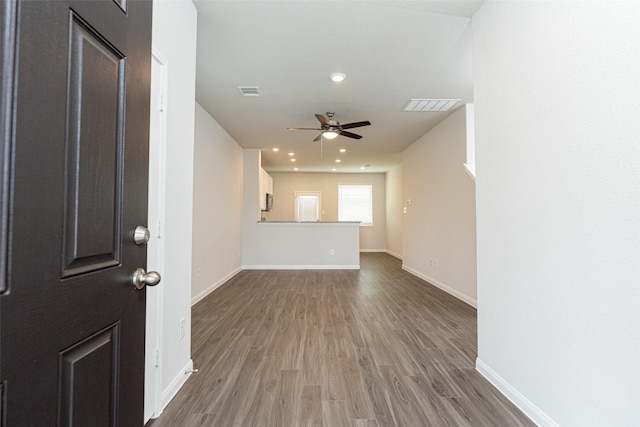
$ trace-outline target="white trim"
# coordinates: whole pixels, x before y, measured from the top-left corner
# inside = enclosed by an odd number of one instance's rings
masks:
[[[386,252],[386,250],[384,249],[360,249],[361,254],[362,253],[365,252],[369,253],[368,252]]]
[[[476,360],[476,370],[482,375],[502,393],[506,397],[513,403],[526,415],[535,423],[539,426],[544,427],[559,427],[559,425],[525,397],[486,364],[478,358]]]
[[[239,267],[227,275],[196,295],[192,297],[191,304],[192,306],[199,302],[216,289],[225,283],[236,275],[243,270]]]
[[[404,259],[403,258],[401,254],[398,254],[389,250],[385,250],[384,252],[400,260]]]
[[[475,121],[474,104],[465,104],[466,138],[466,161],[464,165],[465,170],[474,181],[476,180],[475,161]]]
[[[149,167],[149,186],[147,227],[153,233],[152,238],[147,247],[147,270],[156,270],[164,274],[166,264],[165,259],[164,228],[166,213],[166,166],[167,132],[166,101],[168,89],[168,61],[153,45],[152,50],[152,62],[157,64],[151,80],[152,94],[157,91],[160,99],[150,99]],[[163,341],[162,327],[164,320],[164,285],[146,289],[147,296],[145,339],[145,384],[144,417],[145,423],[150,418],[156,418],[162,410],[161,400]],[[154,130],[150,127],[154,125],[158,125]],[[153,123],[154,117],[158,123]],[[162,105],[152,104],[156,102]]]
[[[188,363],[184,367],[176,376],[171,382],[167,388],[162,392],[162,409],[159,413],[154,415],[155,418],[157,418],[167,406],[186,382],[193,372],[193,360],[189,359]]]
[[[474,181],[476,180],[475,173],[475,165],[471,165],[467,163],[464,163],[463,165],[465,170],[467,173],[473,180]]]
[[[361,265],[244,265],[242,268],[246,270],[359,270]]]
[[[442,283],[419,272],[403,264],[402,269],[424,280],[446,292],[464,302],[477,309],[477,301],[462,293],[454,289],[449,286]]]

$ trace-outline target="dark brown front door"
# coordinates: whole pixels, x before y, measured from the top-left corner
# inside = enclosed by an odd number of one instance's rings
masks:
[[[2,222],[0,298],[0,375],[4,395],[3,410],[6,426],[138,426],[143,425],[145,290],[135,290],[131,280],[136,268],[146,266],[146,248],[133,242],[133,229],[146,223],[151,35],[151,1],[124,0],[64,1],[2,0],[2,39],[1,146]]]

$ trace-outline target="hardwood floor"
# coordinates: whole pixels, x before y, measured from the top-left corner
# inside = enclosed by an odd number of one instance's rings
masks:
[[[473,369],[477,352],[476,329],[476,310],[446,293],[403,271],[399,260],[382,253],[362,253],[360,271],[243,271],[193,307],[192,318],[192,357],[199,372],[193,375],[159,418],[149,424],[154,427],[177,426],[323,426],[328,427],[439,426],[531,426],[535,425]]]

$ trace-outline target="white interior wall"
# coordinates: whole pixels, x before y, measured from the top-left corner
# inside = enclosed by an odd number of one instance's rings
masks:
[[[402,237],[403,215],[402,210],[403,206],[402,185],[402,166],[400,165],[388,171],[385,177],[386,201],[385,207],[386,215],[386,252],[398,258],[402,258]]]
[[[196,103],[195,124],[193,229],[193,260],[191,298],[194,304],[241,270],[242,262],[242,224],[243,156],[242,149],[222,127],[200,105]]]
[[[461,107],[403,152],[402,180],[404,201],[408,211],[403,216],[403,268],[439,287],[475,307],[476,303],[476,240],[475,217],[475,184],[464,168],[466,157],[466,109]]]
[[[186,379],[185,370],[191,368],[190,352],[192,221],[195,74],[197,12],[191,0],[156,0],[153,9],[153,46],[167,61],[167,98],[166,106],[167,128],[166,176],[165,257],[165,270],[161,271],[164,296],[162,331],[161,375],[162,379],[162,402],[165,406]],[[186,329],[184,337],[180,338],[180,319],[184,319]]]
[[[259,178],[261,163],[261,153],[259,149],[243,149],[243,190],[242,195],[243,199],[242,212],[242,261],[243,265],[261,264],[255,262],[252,255],[255,243],[254,244],[257,222],[261,220],[261,215],[259,201]]]
[[[373,191],[373,226],[365,226],[360,228],[360,251],[384,251],[386,247],[386,203],[385,174],[377,173],[348,174],[344,173],[270,173],[273,179],[274,193],[274,206],[273,210],[264,214],[267,221],[295,221],[295,191],[321,191],[321,210],[320,221],[338,221],[338,184],[371,184]]]
[[[541,425],[584,426],[638,426],[637,407],[640,397],[640,196],[640,2],[517,2],[487,1],[473,18],[475,94],[478,248],[478,368]]]

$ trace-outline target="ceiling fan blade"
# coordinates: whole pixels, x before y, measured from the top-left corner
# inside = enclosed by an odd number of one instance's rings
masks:
[[[363,136],[359,135],[346,131],[342,131],[341,130],[340,135],[343,136],[355,139],[361,139],[362,137]]]
[[[315,116],[322,125],[326,126],[330,126],[330,124],[329,120],[322,115],[320,114],[315,114]]]
[[[291,128],[287,128],[287,130],[321,130],[323,129],[317,128],[293,128],[289,127]]]
[[[361,122],[357,122],[349,123],[341,125],[342,130],[343,129],[347,129],[365,126],[371,125],[372,124],[368,121],[359,121]]]
[[[317,142],[320,141],[321,137],[322,137],[322,133],[318,135],[313,141],[313,142]]]

